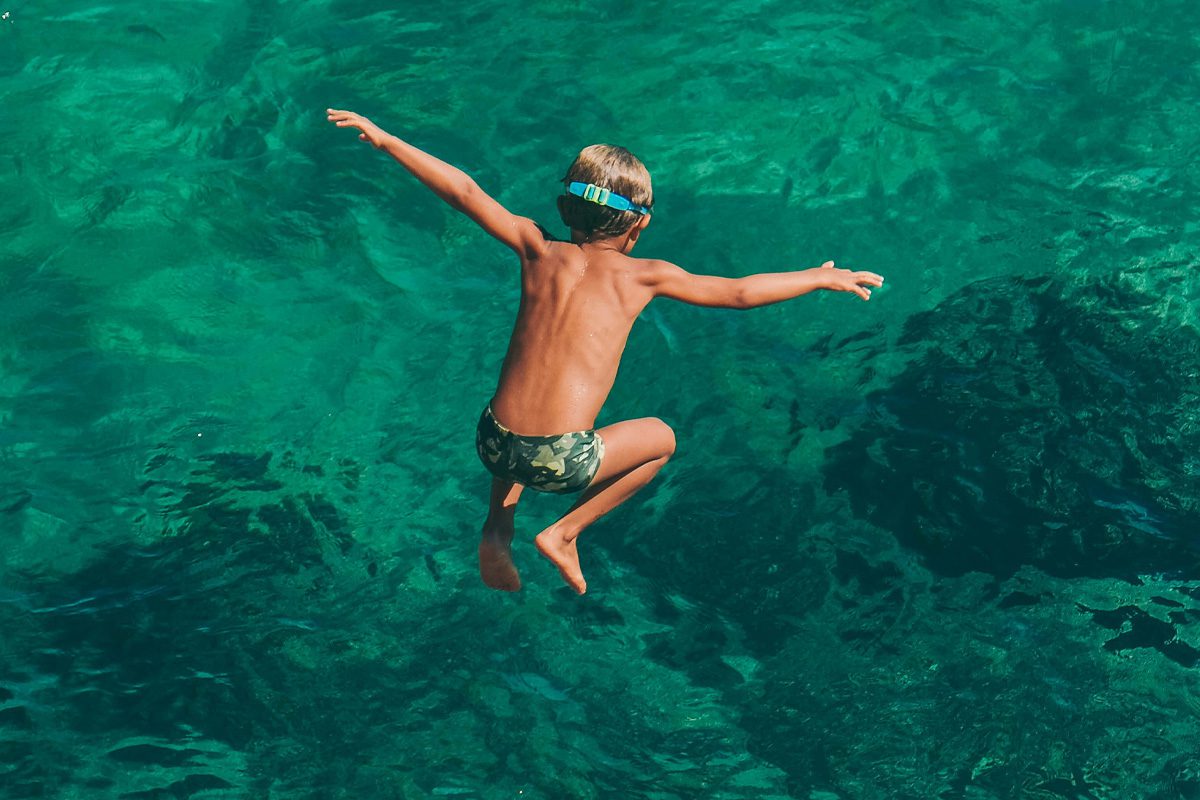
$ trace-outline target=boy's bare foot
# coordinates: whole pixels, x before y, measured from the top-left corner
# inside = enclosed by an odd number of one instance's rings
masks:
[[[481,578],[486,585],[497,590],[514,592],[521,589],[521,581],[511,555],[511,543],[514,531],[493,531],[485,528],[479,546],[479,562]]]
[[[584,594],[586,590],[586,584],[580,566],[576,543],[576,539],[567,540],[553,528],[548,528],[536,536],[535,542],[539,551],[557,566],[564,580],[580,594]]]

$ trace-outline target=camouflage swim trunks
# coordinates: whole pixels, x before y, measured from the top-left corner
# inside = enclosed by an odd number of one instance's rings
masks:
[[[544,492],[567,493],[584,490],[594,477],[604,454],[603,440],[592,430],[574,432],[553,436],[527,436],[514,433],[499,423],[494,416],[489,405],[482,414],[477,427],[476,444],[478,454],[485,467],[496,477],[519,483],[529,488]]]

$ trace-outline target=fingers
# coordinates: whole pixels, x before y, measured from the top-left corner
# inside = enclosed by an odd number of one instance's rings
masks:
[[[871,272],[855,272],[840,277],[849,278],[840,282],[842,290],[852,292],[856,294],[865,301],[869,300],[872,294],[871,287],[881,287],[884,281],[883,277]]]
[[[865,301],[870,299],[872,293],[870,287],[882,287],[884,282],[883,276],[867,271],[852,272],[851,270],[838,270],[838,275],[832,276],[833,280],[828,288],[832,288],[842,291],[853,292]],[[821,269],[834,269],[835,263],[831,260],[821,264]]]
[[[352,124],[366,120],[360,115],[349,111],[333,109],[326,109],[327,120],[338,124],[344,126],[343,123],[348,124]]]

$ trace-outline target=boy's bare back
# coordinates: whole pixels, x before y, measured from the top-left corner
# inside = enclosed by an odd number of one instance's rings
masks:
[[[655,294],[646,279],[647,261],[626,256],[606,241],[580,244],[547,240],[541,250],[521,257],[521,302],[492,407],[496,415],[515,431],[532,435],[550,435],[591,428],[611,389],[632,325]]]

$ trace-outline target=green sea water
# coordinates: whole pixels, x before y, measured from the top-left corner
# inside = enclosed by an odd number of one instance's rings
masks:
[[[1187,0],[583,3],[572,0],[73,3],[7,0],[0,41],[0,798],[14,798],[677,798],[762,799],[1200,798],[1200,6]],[[473,452],[473,424],[494,387],[519,289],[514,259],[384,157],[324,121],[325,107],[351,108],[466,170],[507,206],[556,230],[557,181],[581,145],[619,142],[643,157],[655,178],[656,214],[637,252],[723,276],[816,265],[827,259],[884,274],[889,282],[866,305],[847,295],[814,296],[747,313],[652,305],[633,332],[618,384],[599,422],[657,414],[676,428],[680,451],[653,486],[587,532],[580,546],[590,592],[576,598],[529,540],[565,507],[557,497],[522,501],[516,556],[527,586],[515,597],[483,588],[473,559],[489,483]]]

